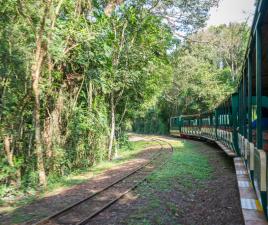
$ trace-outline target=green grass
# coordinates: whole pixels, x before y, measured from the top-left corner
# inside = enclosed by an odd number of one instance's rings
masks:
[[[192,145],[187,143],[183,149],[175,148],[175,151],[171,159],[163,169],[154,174],[150,177],[149,181],[154,184],[161,184],[163,187],[168,188],[169,182],[175,179],[179,179],[181,184],[188,188],[192,188],[192,179],[201,180],[210,178],[211,173],[212,169],[208,163],[207,158],[195,151]]]
[[[18,213],[20,212],[16,213],[12,218],[12,224],[19,224],[23,223],[27,221],[33,220],[36,217],[34,216],[36,215],[32,214]],[[47,216],[47,215],[41,212],[39,212],[39,218],[43,218]]]
[[[153,141],[139,141],[135,142],[130,142],[128,146],[122,147],[119,151],[119,158],[112,161],[103,161],[92,167],[88,168],[81,169],[74,172],[67,176],[60,177],[49,179],[47,188],[45,190],[41,190],[37,191],[31,188],[31,194],[26,194],[21,198],[17,200],[10,206],[5,201],[1,200],[0,205],[4,206],[8,205],[7,209],[10,212],[14,211],[16,208],[27,205],[36,200],[46,196],[48,194],[61,188],[68,188],[85,182],[92,177],[113,167],[124,163],[134,158],[137,153],[141,152],[145,148],[156,145],[157,143]],[[14,218],[16,223],[18,221],[21,222],[25,221],[29,218],[19,213]],[[26,191],[29,192],[29,190]]]
[[[103,161],[92,167],[88,168],[81,169],[77,171],[74,171],[71,175],[64,177],[60,178],[58,181],[49,183],[46,191],[51,191],[57,189],[55,188],[64,187],[68,187],[79,184],[83,183],[84,181],[88,179],[88,177],[83,175],[86,175],[91,172],[91,176],[99,174],[104,171],[118,165],[125,163],[125,162],[134,158],[136,154],[137,154],[143,149],[151,146],[156,145],[156,142],[150,141],[139,141],[135,142],[130,142],[128,147],[124,146],[119,151],[119,158],[116,159],[111,161]]]
[[[166,165],[162,169],[155,172],[148,178],[148,182],[140,186],[137,190],[137,192],[141,197],[146,199],[146,203],[133,212],[127,220],[127,225],[164,225],[168,224],[173,225],[180,225],[174,222],[179,213],[183,213],[183,209],[181,209],[174,203],[166,200],[161,196],[161,192],[164,196],[174,189],[174,184],[178,183],[187,190],[191,189],[197,185],[196,181],[200,181],[210,179],[212,175],[212,169],[208,163],[208,159],[196,151],[199,146],[200,145],[187,142],[171,141],[174,148],[174,152]],[[117,165],[119,165],[131,159],[144,148],[155,145],[157,143],[150,141],[138,141],[136,142],[131,142],[130,146],[122,148],[120,151],[119,158],[113,161],[104,161],[93,167],[83,170],[76,171],[72,174],[50,183],[47,190],[41,192],[38,196],[33,193],[33,195],[23,198],[15,203],[10,209],[12,217],[12,223],[22,223],[37,217],[35,214],[27,215],[23,212],[23,208],[17,208],[26,205],[39,198],[43,197],[47,194],[57,190],[59,188],[65,188],[85,182],[91,177],[100,173]],[[193,180],[195,181],[194,186],[193,185]]]
[[[126,155],[130,154],[126,152],[131,152],[146,148],[147,147],[149,147],[153,145],[157,145],[159,144],[155,141],[147,140],[149,141],[141,140],[140,141],[130,142],[129,141],[128,145],[122,146],[120,150],[121,154],[121,155],[128,154]]]
[[[156,224],[161,225],[170,224],[179,225],[175,222],[178,215],[183,213],[183,209],[167,198],[165,198],[169,193],[179,187],[182,190],[186,192],[195,188],[202,187],[202,181],[204,181],[212,178],[213,168],[209,165],[208,158],[195,150],[200,146],[196,143],[184,142],[182,147],[182,143],[178,141],[174,146],[174,152],[166,165],[161,169],[153,173],[144,184],[137,188],[136,192],[145,203],[132,213],[132,215],[127,220],[129,225],[137,224],[142,225]],[[146,218],[146,220],[142,219]]]

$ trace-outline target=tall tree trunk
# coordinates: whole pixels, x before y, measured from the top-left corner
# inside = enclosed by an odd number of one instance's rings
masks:
[[[14,159],[13,160],[14,153],[14,149],[11,148],[11,144],[12,138],[9,136],[5,136],[4,139],[4,150],[6,154],[8,163],[10,167],[15,168]],[[19,169],[16,169],[15,178],[13,176],[11,179],[11,184],[18,186],[20,186],[21,180],[21,174]]]
[[[39,184],[45,187],[47,183],[43,156],[43,152],[41,140],[41,132],[40,109],[40,89],[39,84],[41,69],[43,61],[45,54],[43,47],[44,34],[46,22],[51,4],[52,0],[48,0],[44,10],[44,15],[43,15],[41,20],[40,27],[36,35],[36,46],[35,57],[33,62],[31,74],[32,78],[32,86],[34,98],[34,114],[35,136],[35,151],[37,159],[37,166],[39,178]]]
[[[235,72],[233,60],[232,61],[231,65],[232,77],[232,81],[236,80],[235,79]]]
[[[89,81],[88,94],[88,105],[90,112],[92,110],[93,96],[93,86],[92,81]]]
[[[6,81],[5,77],[4,79],[0,79],[0,81],[5,85],[0,85],[3,87],[0,87],[0,123],[1,123],[3,115],[3,113],[2,113],[5,106],[5,98],[4,98],[6,90],[6,84],[5,86]]]
[[[114,150],[114,155],[113,156],[115,159],[118,158],[118,146],[119,148],[117,141],[116,142],[116,138],[114,135],[114,147],[115,145]]]
[[[47,181],[46,180],[46,176],[44,163],[42,146],[41,141],[41,132],[40,111],[40,89],[39,85],[40,71],[43,58],[42,53],[43,55],[41,48],[41,43],[36,43],[38,44],[36,54],[36,60],[32,70],[32,77],[33,81],[32,85],[34,97],[34,112],[35,132],[35,151],[37,159],[37,166],[39,178],[39,184],[43,186],[46,186]]]
[[[114,98],[114,94],[112,91],[110,98],[111,115],[110,132],[109,142],[108,151],[108,159],[111,160],[112,158],[112,153],[115,134],[115,105]]]
[[[54,163],[53,158],[54,160],[54,154],[53,149],[54,145],[58,146],[62,146],[62,145],[64,141],[61,135],[61,116],[64,105],[63,91],[64,85],[63,85],[59,91],[59,94],[56,101],[55,106],[52,112],[50,113],[48,109],[49,115],[45,120],[44,123],[44,127],[42,135],[42,138],[45,146],[44,147],[44,152],[46,157],[49,161],[49,170],[54,170]]]
[[[7,158],[8,164],[12,167],[14,167],[13,156],[13,151],[12,153],[10,145],[11,139],[11,137],[9,136],[5,136],[4,139],[4,148]]]

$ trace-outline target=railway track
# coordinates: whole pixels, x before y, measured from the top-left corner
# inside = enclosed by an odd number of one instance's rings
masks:
[[[152,157],[149,161],[128,174],[102,189],[89,196],[62,210],[36,223],[35,225],[81,225],[90,224],[90,220],[117,201],[129,192],[135,188],[147,178],[152,172],[161,167],[166,163],[168,159],[170,154],[173,150],[172,146],[168,142],[158,139],[151,139],[157,142],[161,146],[161,150]],[[166,151],[165,145],[168,145],[168,150],[170,151]]]

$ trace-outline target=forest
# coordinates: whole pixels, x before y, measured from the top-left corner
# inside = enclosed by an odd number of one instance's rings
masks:
[[[48,183],[59,177],[65,176],[78,169],[90,167],[104,160],[111,160],[120,154],[120,147],[127,144],[126,133],[130,131],[145,133],[168,133],[169,117],[174,115],[197,113],[209,109],[217,104],[226,96],[235,90],[239,77],[247,44],[249,29],[246,22],[206,28],[210,8],[218,4],[217,0],[135,0],[129,1],[113,0],[5,0],[1,2],[0,15],[0,177],[0,196],[5,196],[13,190],[32,188],[38,189],[46,187]]]

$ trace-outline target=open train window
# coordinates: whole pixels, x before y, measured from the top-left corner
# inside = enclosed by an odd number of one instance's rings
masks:
[[[262,86],[262,106],[261,110],[262,116],[261,122],[262,121],[261,125],[262,127],[262,145],[264,150],[268,151],[268,50],[267,52],[268,46],[268,13],[267,11],[264,17],[264,21],[261,28],[261,39],[262,59],[262,63],[261,72],[262,76],[261,80]]]
[[[257,33],[254,38],[254,43],[251,47],[251,52],[249,60],[251,61],[252,69],[252,82],[251,86],[249,85],[252,89],[252,104],[251,108],[252,130],[252,134],[248,134],[252,136],[252,140],[257,147],[261,147],[268,152],[268,50],[268,13],[266,13],[260,26]],[[260,78],[258,82],[258,77],[257,71],[260,71]],[[261,105],[258,104],[257,99],[260,99]],[[259,122],[259,135],[257,129]],[[256,87],[260,84],[259,88]]]

